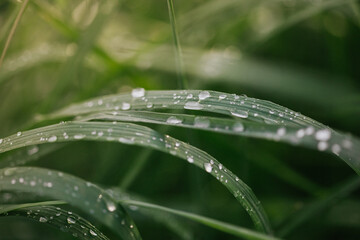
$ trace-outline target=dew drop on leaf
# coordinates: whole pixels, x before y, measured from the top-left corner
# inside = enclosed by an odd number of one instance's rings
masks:
[[[211,173],[212,169],[212,167],[210,163],[204,163],[204,167],[207,172],[210,173]]]
[[[135,88],[137,89],[133,89],[131,95],[133,96],[131,97],[138,98],[143,97],[145,94],[145,89],[143,88]]]

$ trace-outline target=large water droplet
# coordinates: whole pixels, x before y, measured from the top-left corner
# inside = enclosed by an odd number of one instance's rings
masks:
[[[131,106],[129,103],[123,102],[121,108],[123,110],[128,110],[132,107]]]
[[[319,151],[324,151],[328,148],[328,144],[329,143],[322,141],[318,143],[318,147],[317,145]]]
[[[127,144],[134,144],[134,139],[130,139],[121,137],[117,140],[119,140],[119,142]]]
[[[244,118],[248,118],[248,113],[247,111],[239,110],[234,110],[236,111],[232,111],[231,114],[236,117]]]
[[[330,130],[326,129],[322,129],[324,130],[318,130],[315,135],[315,139],[319,141],[326,141],[330,139],[331,135],[331,134]]]
[[[116,206],[114,202],[112,201],[106,201],[106,204],[108,211],[113,212],[116,210]]]
[[[143,88],[135,88],[137,89],[133,89],[131,95],[133,96],[131,97],[138,98],[143,97],[145,94],[145,89]]]
[[[27,150],[28,155],[32,155],[38,152],[39,151],[39,147],[38,146],[35,146],[31,147],[31,148]]]
[[[204,167],[207,172],[210,173],[211,173],[212,169],[212,167],[210,163],[204,163]]]
[[[178,124],[182,123],[183,120],[176,117],[174,116],[172,116],[168,118],[166,122],[170,124]]]
[[[208,128],[210,125],[210,120],[208,118],[204,117],[196,117],[194,120],[194,124],[196,127],[203,128]]]
[[[184,106],[184,109],[195,110],[199,110],[203,109],[203,105],[198,102],[192,101],[188,101],[190,102],[186,102]]]
[[[277,130],[277,135],[280,136],[284,136],[286,133],[286,129],[282,127]]]
[[[194,161],[193,157],[192,156],[188,156],[187,159],[187,160],[189,163],[193,163]]]
[[[199,98],[199,100],[203,100],[209,97],[210,97],[210,93],[207,91],[204,91],[200,92],[198,96]]]
[[[48,142],[56,142],[57,138],[57,136],[53,135],[55,136],[52,136],[48,138]]]
[[[19,131],[18,133],[17,131],[17,136],[21,136],[22,134],[23,133]]]

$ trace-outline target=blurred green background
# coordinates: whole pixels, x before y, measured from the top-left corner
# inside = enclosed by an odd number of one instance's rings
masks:
[[[352,0],[224,0],[174,0],[175,8],[186,76],[190,89],[206,89],[246,95],[268,100],[302,113],[337,130],[360,136],[360,2]],[[178,89],[173,42],[166,1],[152,0],[143,1],[83,0],[30,0],[12,41],[0,71],[0,138],[31,127],[38,113],[47,113],[74,102],[101,95],[125,92],[137,87],[148,89]],[[214,156],[250,186],[263,204],[275,230],[280,230],[310,204],[327,197],[345,186],[347,179],[356,175],[347,165],[333,156],[315,151],[267,141],[171,127],[166,129],[152,125],[148,126],[196,146]],[[230,194],[218,182],[198,169],[164,153],[151,152],[142,170],[128,186],[128,190],[166,206],[189,211],[250,228],[252,224],[246,213]],[[137,160],[145,153],[143,148],[110,143],[80,142],[60,146],[57,150],[30,164],[64,171],[102,185],[111,186],[121,185]],[[288,233],[285,239],[357,239],[360,233],[360,192],[355,190],[346,194],[338,201],[329,202],[324,209],[308,217],[305,222]],[[67,235],[25,219],[0,219],[0,239],[72,239]],[[180,237],[153,219],[139,215],[131,212],[144,239],[179,239]],[[0,44],[1,50],[23,1],[1,0],[0,5]],[[233,239],[232,236],[183,220],[194,239]]]

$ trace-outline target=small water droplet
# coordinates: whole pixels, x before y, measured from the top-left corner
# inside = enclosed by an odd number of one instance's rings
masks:
[[[143,97],[145,94],[145,89],[143,88],[135,88],[137,89],[133,89],[131,95],[133,96],[131,97],[138,98]]]
[[[130,103],[124,102],[123,101],[121,108],[123,110],[129,110],[131,107]]]
[[[68,223],[71,224],[75,224],[76,222],[76,220],[71,217],[68,217],[67,220]]]
[[[0,144],[4,143],[3,142],[3,139],[0,139]]]
[[[286,129],[282,127],[283,128],[279,128],[277,131],[277,135],[280,136],[284,136],[286,133]]]
[[[210,93],[207,91],[204,91],[200,92],[198,96],[199,98],[199,100],[204,100],[209,97],[210,97]]]
[[[108,211],[113,212],[116,210],[116,206],[114,202],[112,201],[106,201],[106,204]]]
[[[74,134],[74,139],[75,139],[79,140],[84,138],[87,136],[83,134],[76,134],[75,136]]]
[[[192,156],[188,156],[187,159],[187,160],[189,163],[193,163],[194,161],[193,157]]]
[[[337,155],[339,155],[339,154],[341,150],[341,149],[340,145],[336,144],[334,144],[331,148],[332,152]]]
[[[233,125],[232,129],[236,132],[243,132],[244,130],[244,126],[241,122],[237,122]]]
[[[328,144],[329,143],[322,141],[318,143],[318,147],[317,145],[319,151],[324,151],[328,148]]]
[[[174,116],[172,116],[168,118],[166,122],[170,124],[178,124],[182,123],[183,120],[176,117]]]
[[[239,110],[234,110],[236,111],[232,111],[231,114],[236,117],[244,118],[248,118],[248,113],[247,111]]]
[[[299,138],[303,138],[305,135],[305,130],[303,129],[299,129],[296,133],[296,137]]]
[[[211,173],[212,169],[212,167],[210,163],[204,163],[204,167],[207,172],[210,173]]]
[[[129,144],[134,144],[134,139],[130,139],[121,137],[117,140],[119,140],[119,142]]]
[[[32,155],[35,154],[39,151],[39,147],[37,146],[33,146],[33,147],[27,150],[28,155]]]
[[[48,220],[46,218],[42,217],[40,217],[39,222],[46,223]]]
[[[18,133],[17,131],[17,136],[21,136],[22,134],[23,133],[19,131]]]
[[[53,135],[55,136],[52,136],[48,138],[48,142],[56,142],[57,138],[57,136]]]
[[[90,229],[89,231],[92,236],[97,236],[97,235],[94,231]]]
[[[219,100],[225,99],[226,97],[226,95],[219,95]]]
[[[203,105],[198,102],[192,101],[188,101],[190,102],[186,102],[184,106],[184,109],[195,110],[199,110],[203,109]]]
[[[330,130],[326,129],[322,129],[324,130],[318,130],[315,135],[315,139],[319,141],[326,141],[330,139],[331,135],[331,134]]]

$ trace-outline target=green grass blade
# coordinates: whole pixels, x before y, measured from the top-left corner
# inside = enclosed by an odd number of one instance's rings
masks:
[[[108,240],[108,238],[89,222],[85,219],[78,215],[72,212],[66,211],[58,207],[54,207],[53,205],[63,204],[66,202],[54,201],[47,202],[40,202],[34,203],[3,206],[0,207],[0,217],[16,216],[25,217],[32,220],[43,223],[69,233],[76,238],[87,240],[91,239],[104,240]]]
[[[13,24],[7,39],[5,44],[4,48],[0,57],[0,68],[1,68],[3,61],[5,57],[7,51],[9,47],[13,37],[15,33],[15,31],[26,9],[28,5],[29,1],[30,0],[24,0],[24,2],[23,2],[19,12]]]
[[[104,96],[99,98],[92,99],[82,103],[72,105],[42,118],[61,118],[71,116],[111,111],[145,110],[162,109],[181,109],[210,112],[222,114],[236,118],[244,125],[243,131],[235,131],[234,126],[234,121],[230,126],[226,126],[232,130],[226,129],[221,131],[233,132],[243,135],[247,134],[256,137],[285,142],[296,145],[300,145],[337,155],[343,160],[360,175],[360,141],[356,138],[349,135],[341,134],[322,124],[312,119],[294,111],[271,102],[263,100],[219,92],[211,91],[192,90],[182,91],[146,91],[143,89],[134,89],[131,94],[124,94]],[[185,119],[177,119],[174,114],[174,118],[166,120],[167,124],[177,125],[181,125]],[[164,115],[159,114],[145,115],[148,119],[155,118],[152,122],[160,121],[164,121]],[[194,116],[188,117],[184,116],[192,125],[196,125]],[[250,127],[255,126],[255,131]],[[258,126],[254,123],[262,123]],[[229,121],[224,119],[224,122]]]
[[[104,191],[95,185],[70,175],[64,173],[46,169],[25,167],[18,167],[16,168],[10,168],[0,169],[0,189],[3,191],[19,191],[41,195],[56,199],[62,200],[88,213],[111,229],[124,239],[141,239],[136,227],[132,220],[127,214],[121,205],[115,203],[111,197]]]
[[[27,131],[5,138],[0,146],[0,153],[31,145],[53,142],[63,142],[83,140],[119,142],[126,144],[134,144],[151,148],[165,152],[176,156],[203,169],[219,180],[235,197],[242,205],[246,210],[252,219],[257,229],[269,233],[272,231],[266,215],[260,203],[250,188],[235,175],[210,155],[190,145],[172,138],[167,135],[163,135],[153,130],[143,126],[133,124],[117,123],[93,122],[67,122]]]
[[[180,41],[179,39],[177,26],[176,21],[174,6],[173,0],[167,0],[168,9],[171,26],[173,37],[175,48],[175,57],[178,74],[179,82],[178,80],[178,85],[180,89],[186,89],[187,87],[187,81],[185,76],[184,67],[182,56]]]
[[[150,209],[162,212],[170,213],[179,216],[190,219],[191,220],[205,225],[212,228],[231,234],[237,237],[240,237],[245,239],[254,240],[274,240],[279,238],[277,238],[255,232],[251,230],[223,222],[206,217],[191,213],[183,211],[173,209],[145,202],[135,200],[123,199],[118,199],[119,202],[125,205],[134,206],[141,208]]]

